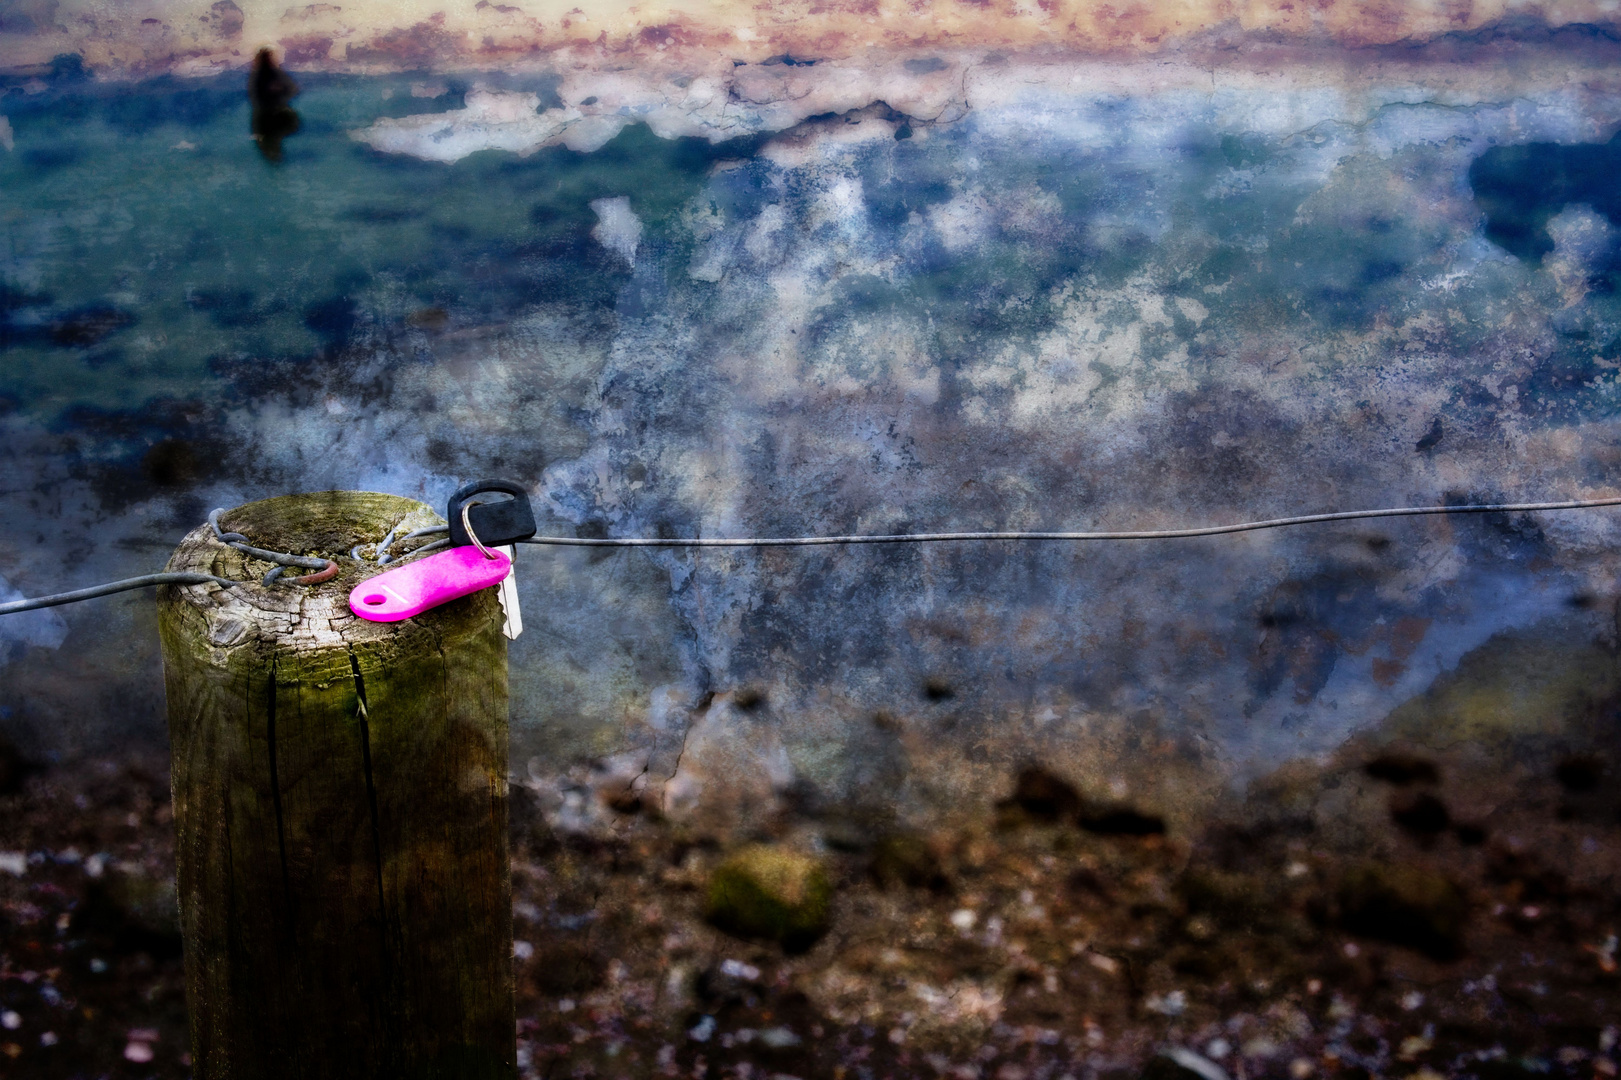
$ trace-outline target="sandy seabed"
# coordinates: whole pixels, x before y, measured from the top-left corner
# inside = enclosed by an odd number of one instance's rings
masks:
[[[1009,779],[1009,797],[928,835],[879,833],[808,807],[784,813],[744,835],[695,832],[623,800],[593,829],[556,829],[516,787],[512,831],[520,1077],[974,1077],[1004,1080],[1116,1077],[1523,1077],[1613,1077],[1621,990],[1616,961],[1621,824],[1601,759],[1573,756],[1553,771],[1500,777],[1501,808],[1479,821],[1448,813],[1452,790],[1484,782],[1393,750],[1366,761],[1342,760],[1305,785],[1350,790],[1383,834],[1356,841],[1288,814],[1208,824],[1198,836],[1158,834],[1152,815],[1077,816],[1074,789],[1037,769]],[[0,806],[0,1075],[19,1077],[183,1077],[190,1074],[179,936],[174,928],[172,818],[162,760],[87,760],[31,775]],[[703,919],[710,871],[744,839],[808,853],[823,862],[835,887],[831,928],[805,952],[728,936]]]

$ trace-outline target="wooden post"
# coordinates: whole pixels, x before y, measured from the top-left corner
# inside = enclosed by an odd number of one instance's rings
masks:
[[[353,584],[375,572],[340,556],[357,543],[380,541],[391,527],[442,523],[429,507],[412,500],[373,493],[328,492],[267,499],[225,513],[220,523],[260,547],[337,558],[342,570],[318,586],[258,586],[267,566],[215,540],[206,525],[187,536],[169,562],[169,570],[198,570],[255,584],[228,590],[213,586],[166,586],[159,602],[172,754],[179,889],[195,1075],[200,1080],[267,1078],[509,1078],[515,1075],[510,873],[507,838],[507,658],[495,589],[488,589],[395,624],[355,619],[346,602]]]

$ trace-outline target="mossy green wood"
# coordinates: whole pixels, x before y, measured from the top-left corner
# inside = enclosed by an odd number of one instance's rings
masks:
[[[346,605],[353,584],[376,571],[340,557],[340,574],[320,586],[258,586],[267,565],[216,541],[206,527],[187,536],[169,563],[170,570],[198,570],[255,583],[229,590],[210,585],[164,588],[160,616],[172,751],[180,900],[196,1076],[201,1080],[319,1077],[477,1078],[514,1076],[515,1050],[507,816],[507,669],[499,606],[491,588],[393,625],[356,619]],[[377,542],[396,524],[417,527],[440,520],[414,500],[369,493],[329,492],[268,499],[226,513],[221,523],[262,547],[305,554],[338,556],[359,542]]]

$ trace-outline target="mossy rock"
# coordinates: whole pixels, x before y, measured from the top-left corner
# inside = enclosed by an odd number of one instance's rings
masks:
[[[1499,634],[1462,657],[1454,671],[1438,677],[1427,691],[1397,707],[1386,720],[1382,735],[1426,746],[1446,746],[1463,743],[1487,743],[1529,736],[1559,736],[1582,731],[1621,691],[1621,675],[1614,657],[1582,626],[1545,623],[1526,631]]]
[[[710,879],[705,913],[710,923],[737,937],[769,939],[780,943],[790,951],[803,951],[827,931],[831,914],[832,885],[821,863],[814,858],[765,845],[754,845],[738,851],[716,868]]]
[[[1342,877],[1339,895],[1342,922],[1349,931],[1415,949],[1439,960],[1452,960],[1463,952],[1463,935],[1468,916],[1467,897],[1455,883],[1438,873],[1418,866],[1369,862],[1352,868]]]

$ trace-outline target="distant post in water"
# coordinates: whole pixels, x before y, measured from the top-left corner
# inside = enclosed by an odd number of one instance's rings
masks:
[[[351,615],[347,593],[370,570],[338,556],[359,543],[378,543],[392,527],[441,523],[430,508],[413,500],[371,493],[329,492],[265,499],[225,513],[220,525],[267,549],[339,558],[340,573],[319,585],[257,585],[266,565],[216,541],[206,526],[187,535],[167,566],[256,582],[245,588],[166,586],[159,602],[171,746],[179,890],[195,1076],[200,1080],[359,1078],[478,1080],[516,1075],[507,818],[508,701],[506,644],[495,589],[486,589],[398,623],[373,623]]]

